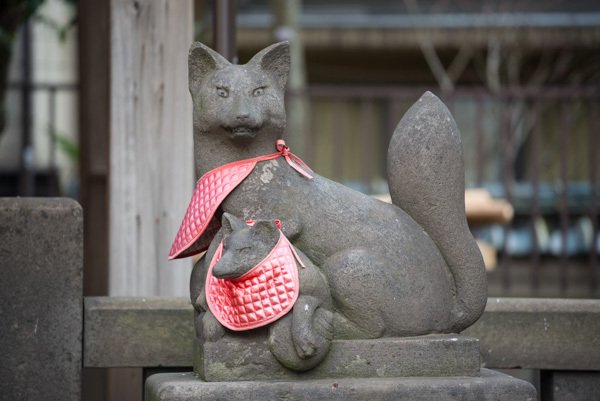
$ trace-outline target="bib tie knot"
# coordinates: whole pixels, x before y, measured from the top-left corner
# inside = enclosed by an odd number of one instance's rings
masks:
[[[298,166],[298,164],[303,167],[310,171],[312,171],[302,160],[290,152],[289,151],[290,148],[286,145],[284,140],[278,140],[276,143],[277,150],[281,153],[279,154],[284,157],[289,165],[302,175],[310,179],[313,179],[313,176],[309,174]]]

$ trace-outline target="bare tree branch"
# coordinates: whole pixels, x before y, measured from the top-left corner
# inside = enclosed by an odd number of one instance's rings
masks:
[[[454,88],[454,83],[447,73],[436,52],[432,42],[423,31],[415,27],[415,33],[422,52],[428,64],[442,91],[447,92],[451,92]],[[417,15],[421,15],[416,0],[404,0],[404,3],[407,10],[412,16]]]
[[[486,63],[486,81],[489,88],[492,92],[499,92],[501,89],[500,66],[501,66],[501,45],[500,40],[491,38],[488,42],[488,51]]]
[[[474,53],[472,47],[467,44],[463,44],[460,48],[458,52],[455,56],[447,70],[447,74],[452,82],[455,83],[463,72],[472,58]]]

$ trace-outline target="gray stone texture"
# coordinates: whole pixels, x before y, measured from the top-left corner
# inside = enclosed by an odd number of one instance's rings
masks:
[[[461,135],[452,115],[445,105],[431,92],[427,92],[404,114],[393,135],[388,149],[387,170],[392,202],[411,216],[418,224],[422,226],[438,247],[452,275],[456,300],[451,311],[453,318],[453,331],[460,332],[474,323],[484,311],[487,294],[487,277],[480,251],[472,236],[466,220],[464,193],[464,168]]]
[[[485,312],[479,320],[462,334],[478,338],[484,362],[488,368],[496,369],[509,366],[523,366],[523,368],[542,369],[600,370],[600,350],[598,346],[598,334],[600,330],[600,300],[543,299],[489,298]],[[192,366],[194,333],[193,322],[193,309],[188,298],[144,298],[140,297],[124,298],[97,297],[85,299],[86,333],[84,337],[86,367],[121,366],[153,367],[162,366]],[[123,347],[114,347],[115,342],[134,344],[136,352],[123,352]],[[97,321],[92,332],[88,323]],[[158,326],[161,330],[151,330]]]
[[[549,391],[548,397],[554,401],[567,401],[600,400],[600,372],[554,371],[546,373],[551,376],[550,382],[545,390]]]
[[[490,298],[483,316],[477,323],[463,333],[481,339],[481,346],[482,363],[484,367],[503,368],[524,368],[555,370],[600,370],[600,300],[510,298]]]
[[[325,278],[333,303],[315,296],[309,307],[310,314],[333,317],[333,339],[369,339],[385,337],[400,337],[459,332],[473,323],[483,312],[487,297],[486,277],[482,258],[466,224],[464,209],[464,174],[460,136],[453,119],[446,107],[432,94],[426,93],[409,111],[396,130],[389,151],[390,184],[395,204],[386,204],[315,174],[311,181],[290,167],[283,158],[259,163],[254,170],[222,203],[217,218],[226,212],[242,220],[281,220],[283,233]],[[227,163],[274,153],[276,140],[282,138],[285,125],[284,93],[289,65],[289,48],[286,42],[270,46],[260,52],[246,65],[233,65],[199,42],[192,46],[189,57],[190,88],[194,102],[194,131],[196,170],[198,176]],[[206,273],[222,234],[218,234],[203,259],[195,265],[191,280],[191,297],[196,313],[195,328],[200,342],[217,342],[224,338],[224,332],[208,308],[204,291]],[[290,334],[275,323],[269,337],[273,355],[288,367],[300,371],[306,369],[301,351],[295,358],[283,348],[275,350],[276,337],[289,342],[287,349],[299,348],[297,339],[302,337],[294,310]],[[248,334],[248,347],[253,345],[252,334]],[[323,354],[318,344],[316,354]],[[318,321],[309,316],[308,321]]]
[[[265,340],[265,333],[258,330],[244,335],[230,336],[219,342],[205,343],[203,347],[201,376],[204,380],[222,382],[229,381],[297,379],[302,380],[324,378],[342,378],[427,377],[469,376],[474,377],[479,376],[479,345],[477,339],[460,335],[436,335],[400,338],[386,338],[370,340],[333,340],[328,356],[314,369],[304,372],[297,372],[287,369],[273,358]]]
[[[222,383],[218,382],[205,382],[196,378],[190,373],[180,373],[158,374],[148,377],[145,386],[145,401],[238,400],[293,400],[298,401],[331,400],[366,400],[370,401],[387,400],[426,401],[450,401],[454,400],[469,401],[533,401],[537,399],[534,387],[528,383],[497,372],[482,369],[481,377],[473,378],[462,377],[448,378],[379,378],[359,379],[355,378],[296,381],[255,381]]]
[[[83,231],[82,209],[76,201],[65,199],[20,198],[0,198],[0,286],[0,342],[2,349],[0,368],[0,398],[8,400],[76,400],[81,398],[82,340],[82,301]]]
[[[86,297],[84,317],[84,367],[155,367],[160,366],[169,367],[192,366],[194,332],[192,322],[193,314],[189,299],[185,298],[152,297],[148,298],[114,297]]]

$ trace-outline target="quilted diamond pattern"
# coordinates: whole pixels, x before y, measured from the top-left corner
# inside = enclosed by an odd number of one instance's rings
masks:
[[[182,258],[199,253],[207,249],[222,224],[213,216],[218,207],[231,191],[248,176],[256,164],[256,160],[247,160],[239,162],[231,163],[211,171],[206,174],[199,180],[183,220],[170,251],[169,259]]]
[[[219,322],[230,329],[238,331],[251,329],[263,326],[278,319],[291,310],[298,296],[299,286],[297,266],[291,249],[291,245],[282,233],[279,241],[268,257],[242,277],[235,279],[217,279],[212,274],[212,269],[221,256],[223,248],[222,242],[212,261],[207,275],[206,288],[206,293],[208,305]]]

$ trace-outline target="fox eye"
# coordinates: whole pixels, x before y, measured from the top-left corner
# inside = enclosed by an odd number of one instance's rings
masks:
[[[217,88],[217,95],[223,98],[227,98],[229,96],[229,92],[226,89],[222,88]]]
[[[253,91],[253,96],[257,97],[263,95],[264,93],[264,87],[260,87],[262,88],[258,88]]]

